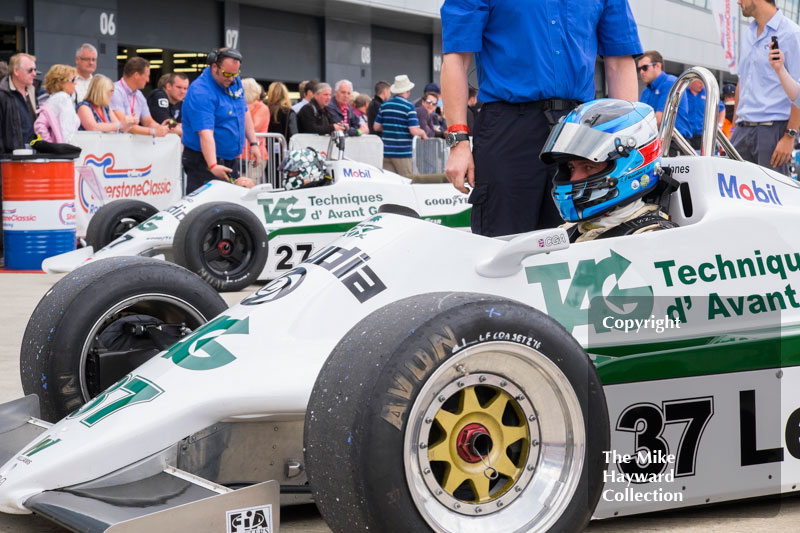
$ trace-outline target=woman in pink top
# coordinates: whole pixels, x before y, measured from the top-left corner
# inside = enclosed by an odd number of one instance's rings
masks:
[[[266,133],[268,130],[270,114],[269,107],[260,99],[263,92],[263,87],[253,78],[244,78],[242,82],[244,89],[248,110],[253,120],[254,128],[256,133]],[[260,137],[259,142],[259,148],[265,161],[267,160],[266,139]],[[248,156],[250,148],[246,143],[242,153],[241,158],[247,160],[252,158]]]

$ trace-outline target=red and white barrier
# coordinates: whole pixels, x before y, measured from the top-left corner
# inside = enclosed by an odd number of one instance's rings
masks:
[[[70,137],[68,142],[81,148],[81,155],[75,162],[76,226],[78,236],[84,236],[91,216],[101,207],[112,200],[121,199],[138,199],[151,204],[159,210],[165,209],[182,198],[183,188],[181,161],[181,139],[176,135],[169,134],[160,138],[128,134],[112,134],[93,132],[78,132]]]

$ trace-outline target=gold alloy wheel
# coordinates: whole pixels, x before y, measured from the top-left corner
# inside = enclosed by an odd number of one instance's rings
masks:
[[[455,498],[472,503],[487,503],[501,496],[511,489],[521,476],[529,453],[531,432],[526,422],[521,406],[507,391],[496,387],[479,384],[459,388],[442,406],[434,416],[431,438],[436,441],[428,444],[428,460],[433,470],[438,471],[437,481],[446,493]]]
[[[568,379],[555,363],[536,349],[511,342],[479,343],[459,351],[438,368],[427,380],[419,392],[408,416],[409,426],[405,433],[404,444],[406,478],[415,504],[422,517],[433,530],[466,533],[490,531],[546,531],[556,523],[566,510],[578,486],[583,465],[586,442],[582,410],[577,396]]]

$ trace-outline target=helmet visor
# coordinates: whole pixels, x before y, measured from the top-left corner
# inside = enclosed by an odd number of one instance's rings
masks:
[[[584,125],[570,122],[561,122],[554,127],[543,148],[541,159],[547,163],[552,163],[554,157],[562,155],[576,156],[576,158],[583,158],[598,162],[608,160],[610,155],[614,153],[614,135],[591,128]]]

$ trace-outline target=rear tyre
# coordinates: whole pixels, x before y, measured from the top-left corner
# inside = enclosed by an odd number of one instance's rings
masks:
[[[266,263],[268,253],[266,232],[257,217],[247,209],[241,206],[226,202],[214,202],[199,206],[193,210],[180,222],[173,241],[173,251],[176,262],[197,274],[214,288],[222,292],[241,290],[256,281],[263,270]]]
[[[112,202],[100,208],[92,217],[87,228],[86,241],[96,252],[115,240],[134,227],[138,225],[157,213],[158,209],[147,203],[139,200],[121,199]]]
[[[609,448],[609,425],[603,389],[592,363],[576,340],[551,318],[525,305],[498,297],[459,293],[436,293],[411,297],[385,306],[357,324],[337,345],[321,370],[310,397],[305,425],[306,466],[315,501],[327,523],[336,532],[363,530],[398,532],[434,530],[456,532],[515,531],[581,531],[587,524],[602,492],[603,451]]]
[[[100,260],[86,265],[66,275],[43,297],[32,314],[24,334],[20,356],[20,375],[25,394],[37,394],[40,399],[42,418],[55,422],[76,409],[161,351],[226,309],[226,304],[220,295],[195,275],[174,264],[154,259],[135,257],[121,257]]]

